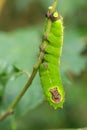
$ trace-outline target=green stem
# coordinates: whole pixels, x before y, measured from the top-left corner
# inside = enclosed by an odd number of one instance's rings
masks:
[[[10,126],[11,130],[17,130],[17,123],[14,115],[13,115],[9,118]]]
[[[41,51],[37,62],[34,67],[31,75],[28,80],[23,89],[18,96],[13,102],[10,106],[8,110],[5,114],[0,117],[0,121],[7,117],[9,115],[13,113],[15,107],[23,96],[31,84],[35,76],[42,61],[44,55],[45,54]],[[45,34],[47,34],[48,35],[50,31],[51,26],[51,22],[52,23],[50,19],[49,19],[47,27]],[[50,10],[52,14],[55,10],[57,5],[58,0],[54,0],[54,2],[52,6],[52,9]],[[43,42],[46,44],[46,41]]]

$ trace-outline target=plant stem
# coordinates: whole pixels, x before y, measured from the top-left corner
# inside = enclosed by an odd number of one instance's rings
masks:
[[[35,76],[42,61],[44,54],[41,50],[37,63],[34,65],[32,73],[28,80],[23,89],[18,96],[13,102],[8,109],[9,110],[0,117],[0,121],[7,117],[7,116],[12,114],[14,110],[15,107],[23,96],[27,90],[30,86]],[[45,32],[46,35],[48,35],[50,31],[51,26],[51,22],[52,23],[50,19],[49,19],[46,31]],[[57,4],[58,0],[54,0],[54,2],[52,6],[52,8],[50,12],[53,13],[55,11]],[[46,40],[45,42],[44,40],[44,44],[47,44]]]
[[[13,112],[13,109],[9,109],[8,111],[1,116],[0,117],[0,121],[4,119],[8,116],[12,114],[13,114],[14,110]]]

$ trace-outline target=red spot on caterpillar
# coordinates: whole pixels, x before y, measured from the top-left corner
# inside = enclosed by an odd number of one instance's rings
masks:
[[[58,91],[57,88],[54,88],[50,90],[51,94],[52,94],[52,98],[55,103],[59,103],[61,99],[61,96]]]
[[[43,46],[40,46],[40,50],[43,51],[45,50],[45,46],[41,45]]]
[[[49,11],[48,11],[45,16],[48,18],[51,18],[49,17],[53,14]]]
[[[47,70],[48,66],[48,65],[45,61],[43,64],[44,68],[46,68]]]
[[[43,37],[43,39],[47,41],[47,34],[44,34]]]

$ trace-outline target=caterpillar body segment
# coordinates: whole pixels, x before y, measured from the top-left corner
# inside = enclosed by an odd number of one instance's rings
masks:
[[[46,54],[45,53],[43,60],[49,63],[54,64],[58,67],[60,63],[60,61],[58,61],[58,58],[53,56],[54,55]]]
[[[57,29],[55,33],[55,28],[52,28],[51,31],[52,35],[53,34],[57,37],[58,37],[62,36],[63,30],[62,29],[58,30]]]
[[[43,42],[41,46],[41,48],[44,53],[44,56],[42,62],[40,66],[39,72],[40,74],[40,78],[44,93],[48,102],[55,108],[61,107],[60,108],[64,107],[63,106],[64,100],[64,94],[65,96],[64,90],[62,84],[60,72],[60,58],[62,50],[63,38],[63,21],[62,17],[58,16],[58,14],[59,13],[55,12],[52,14],[48,13],[47,15],[48,15],[46,19],[46,24],[47,24],[49,19],[52,20],[52,24],[51,26],[50,33],[48,35],[44,34],[44,40],[46,40],[47,44],[45,49]],[[48,25],[45,25],[45,29],[47,26]]]
[[[60,56],[61,50],[61,48],[57,48],[52,46],[48,44],[45,50],[46,53],[53,55],[56,57]],[[51,51],[50,52],[50,50],[51,50]]]

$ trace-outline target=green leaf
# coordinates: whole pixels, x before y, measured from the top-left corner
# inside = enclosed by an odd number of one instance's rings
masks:
[[[36,62],[38,58],[39,52],[39,44],[41,43],[40,40],[37,30],[37,28],[26,28],[24,29],[16,30],[16,31],[6,34],[7,33],[0,34],[1,43],[0,54],[0,62],[2,63],[6,62],[4,63],[14,64],[16,67],[22,69],[20,70],[25,70],[30,74],[31,74],[33,67],[33,66]],[[40,85],[39,77],[38,74],[37,75],[34,80],[34,81],[29,89],[23,97],[19,104],[18,105],[16,111],[17,109],[17,113],[21,114],[20,115],[25,113],[26,111],[31,109],[38,105],[42,102],[44,98],[41,86]],[[11,79],[7,82],[5,91],[3,100],[6,107],[7,108],[17,96],[20,92],[24,86],[26,82],[28,79],[28,77],[24,75],[21,76],[15,79],[14,76],[10,78]]]
[[[80,74],[81,71],[84,70],[86,63],[86,58],[82,56],[81,57],[81,53],[85,45],[84,41],[82,40],[81,39],[81,38],[78,33],[78,31],[74,30],[65,29],[64,34],[64,40],[62,53],[61,60],[61,70],[63,74],[67,72],[67,71],[71,71],[75,74]]]
[[[17,116],[22,114],[22,115],[29,110],[35,107],[40,104],[43,100],[44,97],[43,96],[42,90],[40,86],[40,83],[38,79],[39,79],[38,75],[37,75],[34,80],[31,86],[27,91],[23,97],[20,101],[18,105],[16,107],[16,112]],[[19,77],[15,80],[12,81],[12,80],[9,81],[6,87],[4,98],[4,102],[6,106],[6,107],[10,105],[11,103],[17,96],[21,91],[25,84],[28,78],[25,76],[21,76]]]

